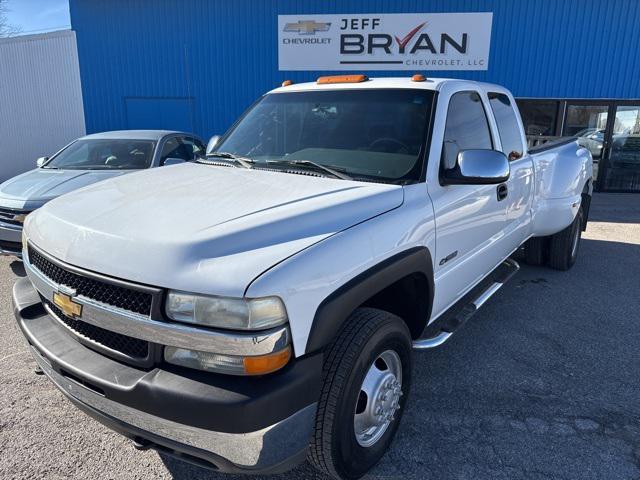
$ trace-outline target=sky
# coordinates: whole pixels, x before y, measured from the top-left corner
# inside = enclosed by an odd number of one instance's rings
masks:
[[[20,28],[22,34],[42,33],[48,31],[66,29],[70,28],[69,7],[68,0],[6,0],[6,6],[8,10],[8,19],[11,24]]]

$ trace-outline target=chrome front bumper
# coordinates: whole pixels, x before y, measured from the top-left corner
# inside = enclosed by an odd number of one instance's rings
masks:
[[[43,307],[39,295],[27,277],[16,282],[13,292],[13,305],[15,317],[35,360],[46,375],[77,407],[97,420],[138,443],[198,464],[231,473],[274,473],[286,470],[303,460],[314,427],[321,374],[321,355],[294,361],[280,372],[262,378],[237,377],[178,369],[162,363],[151,369],[135,368],[104,356],[76,341]]]

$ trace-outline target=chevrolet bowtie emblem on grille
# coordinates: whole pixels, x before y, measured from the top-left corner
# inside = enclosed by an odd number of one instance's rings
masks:
[[[307,35],[315,34],[317,32],[324,32],[329,30],[331,23],[317,22],[310,20],[301,20],[295,23],[286,23],[284,29],[285,32],[297,32],[298,34]]]
[[[82,305],[75,302],[74,301],[71,295],[59,292],[53,292],[53,303],[67,316],[73,318],[80,318],[82,314]]]

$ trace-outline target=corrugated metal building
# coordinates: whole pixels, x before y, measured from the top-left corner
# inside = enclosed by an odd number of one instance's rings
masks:
[[[34,167],[37,157],[51,155],[69,142],[85,133],[84,116],[75,32],[71,31],[57,32],[0,39],[0,182]]]
[[[288,78],[296,82],[312,80],[328,71],[279,71],[279,38],[278,15],[298,15],[300,21],[310,21],[323,14],[365,14],[416,13],[491,12],[490,47],[486,70],[425,71],[427,75],[466,78],[504,84],[522,99],[520,103],[527,128],[534,142],[561,135],[578,135],[604,168],[624,170],[601,180],[600,188],[612,190],[640,190],[640,149],[626,148],[635,143],[627,142],[620,166],[615,163],[616,140],[622,135],[636,135],[633,116],[640,118],[640,55],[639,2],[632,0],[566,0],[514,0],[347,0],[339,2],[316,0],[97,0],[90,2],[70,0],[72,27],[77,33],[86,123],[88,132],[125,128],[170,128],[191,130],[203,136],[223,132],[255,98]],[[408,75],[413,72],[368,71],[369,76]]]

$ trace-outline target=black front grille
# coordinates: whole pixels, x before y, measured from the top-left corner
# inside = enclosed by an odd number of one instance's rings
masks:
[[[146,315],[150,315],[152,306],[152,294],[112,284],[103,281],[78,274],[64,269],[49,260],[29,245],[28,247],[29,261],[33,267],[37,268],[42,274],[58,285],[64,285],[75,290],[78,295],[135,313]]]
[[[136,359],[144,359],[148,357],[149,353],[149,343],[146,341],[119,334],[67,316],[53,303],[43,298],[43,301],[59,320],[77,335],[98,345],[122,354],[128,357]]]
[[[0,221],[5,223],[14,225],[18,226],[22,226],[24,222],[14,219],[14,215],[26,215],[31,212],[21,210],[4,208],[0,208]]]

